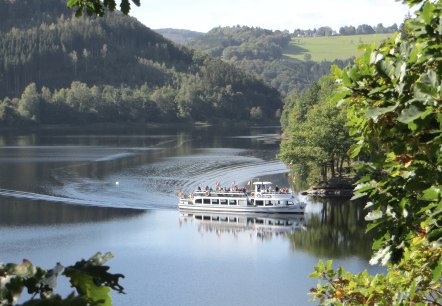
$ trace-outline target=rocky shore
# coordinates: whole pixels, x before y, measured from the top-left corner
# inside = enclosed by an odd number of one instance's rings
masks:
[[[332,179],[325,184],[322,182],[314,186],[307,190],[301,192],[302,195],[307,195],[319,197],[345,197],[350,198],[353,194],[353,179]]]

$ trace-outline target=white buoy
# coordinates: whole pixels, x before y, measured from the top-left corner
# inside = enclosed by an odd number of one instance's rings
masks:
[[[119,186],[119,181],[117,181],[115,182],[116,186]]]

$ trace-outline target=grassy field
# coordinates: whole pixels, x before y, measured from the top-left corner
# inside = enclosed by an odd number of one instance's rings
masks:
[[[319,62],[325,60],[332,61],[336,59],[347,59],[353,56],[358,56],[362,52],[357,49],[360,44],[370,44],[374,42],[378,44],[387,38],[391,37],[395,34],[390,33],[391,34],[354,35],[352,36],[338,36],[320,37],[298,38],[293,38],[288,47],[284,52],[284,56],[303,60],[307,59],[305,54],[311,54],[311,60]]]

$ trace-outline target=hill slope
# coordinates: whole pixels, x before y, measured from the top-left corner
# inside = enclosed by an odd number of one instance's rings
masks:
[[[291,36],[288,32],[274,31],[258,28],[237,26],[233,27],[216,28],[188,43],[188,46],[202,51],[231,63],[245,71],[252,73],[262,79],[268,84],[277,89],[284,95],[290,92],[304,89],[324,75],[329,73],[330,68],[333,63],[343,67],[348,61],[337,60],[316,62],[314,61],[302,61],[285,55],[290,48]]]
[[[393,36],[395,33],[386,33],[384,34],[352,35],[346,36],[331,36],[315,37],[293,38],[283,52],[284,56],[295,59],[302,60],[308,59],[317,62],[326,61],[343,60],[360,55],[357,47],[362,44],[370,44],[374,43],[378,45],[382,41]]]
[[[194,39],[199,37],[205,33],[188,30],[180,29],[164,28],[166,29],[154,29],[154,31],[162,35],[168,39],[176,43],[183,45],[189,42]]]
[[[11,124],[23,121],[58,123],[92,121],[155,121],[183,119],[202,120],[212,120],[216,118],[244,119],[257,118],[256,111],[261,112],[263,117],[272,116],[283,105],[278,93],[253,77],[235,68],[231,65],[176,45],[132,18],[118,13],[108,13],[104,18],[72,17],[73,12],[66,10],[66,0],[24,0],[18,1],[0,0],[0,100],[0,122]],[[18,99],[3,99],[8,96]]]

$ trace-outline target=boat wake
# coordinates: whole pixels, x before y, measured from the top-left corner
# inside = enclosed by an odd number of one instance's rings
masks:
[[[57,202],[69,204],[81,205],[94,206],[105,207],[109,206],[106,203],[90,200],[70,198],[49,195],[29,192],[13,190],[3,189],[0,188],[0,196],[7,197],[11,197],[19,199],[23,199],[37,201]]]
[[[132,207],[146,209],[160,208],[165,209],[175,209],[177,205],[177,192],[181,188],[187,191],[193,190],[202,184],[207,184],[212,187],[218,182],[228,187],[234,182],[239,186],[245,186],[248,181],[258,176],[265,177],[288,172],[287,166],[277,160],[269,161],[247,155],[246,150],[225,149],[200,149],[199,154],[186,156],[177,156],[161,158],[152,163],[147,163],[123,169],[122,171],[103,177],[82,177],[80,173],[72,173],[73,169],[67,172],[58,173],[56,179],[60,186],[51,188],[50,193],[62,198],[66,198],[95,203],[106,203],[106,206],[119,207]]]

